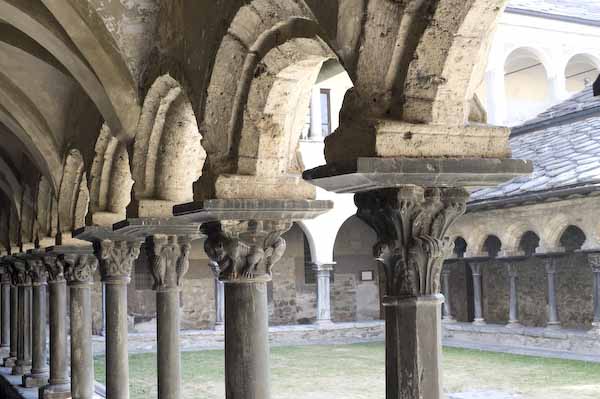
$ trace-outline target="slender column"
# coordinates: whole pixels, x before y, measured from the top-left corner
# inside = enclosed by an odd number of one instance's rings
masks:
[[[588,261],[592,270],[593,274],[593,294],[594,314],[591,333],[600,334],[600,253],[595,253],[591,254],[588,254]]]
[[[92,254],[70,254],[61,255],[60,261],[64,263],[65,275],[69,288],[70,296],[71,367],[71,391],[73,399],[92,399],[94,395],[94,370],[92,346],[92,323],[91,288],[93,281],[93,275],[97,267],[98,261]]]
[[[556,262],[554,258],[549,257],[544,259],[547,278],[548,300],[548,317],[547,328],[560,328],[560,324],[556,299],[556,274],[557,270],[556,266]]]
[[[518,309],[518,294],[517,283],[518,275],[517,270],[514,264],[510,263],[507,265],[508,269],[508,273],[510,281],[509,306],[509,319],[507,327],[511,328],[520,326],[519,320]]]
[[[444,302],[442,306],[442,319],[446,322],[454,322],[455,320],[452,313],[450,302],[450,292],[449,285],[450,269],[447,267],[443,268],[441,273],[442,279],[441,283],[442,285],[442,290],[444,298]]]
[[[138,258],[140,250],[140,242],[102,240],[96,244],[96,254],[100,261],[100,270],[105,288],[105,319],[106,327],[105,331],[106,357],[106,392],[108,398],[125,399],[129,398],[128,336],[127,303],[127,290],[134,261]]]
[[[320,89],[313,87],[311,95],[310,118],[311,123],[310,125],[309,138],[312,140],[323,140],[322,125],[321,106],[320,93]]]
[[[215,330],[223,330],[224,328],[225,300],[225,296],[224,283],[219,280],[220,268],[218,263],[213,261],[209,261],[209,265],[214,275],[214,279],[215,307]]]
[[[178,240],[177,236],[155,235],[148,238],[147,248],[154,280],[154,288],[156,292],[157,310],[157,341],[158,395],[158,399],[178,399],[182,398],[181,389],[181,363],[179,329],[180,325],[180,291],[183,282],[183,278],[189,267],[189,254],[191,246],[188,239]]]
[[[317,311],[316,324],[323,325],[332,324],[331,311],[331,286],[330,288],[331,274],[333,268],[333,264],[315,264],[314,269],[316,273],[317,281]]]
[[[18,301],[18,329],[17,352],[17,359],[15,365],[12,370],[12,375],[22,375],[31,371],[31,341],[32,337],[31,330],[31,278],[25,269],[25,263],[17,260],[14,264],[17,271]]]
[[[27,269],[32,279],[32,366],[31,373],[23,376],[23,385],[27,388],[44,386],[48,383],[47,351],[46,344],[46,297],[47,273],[42,258],[35,256],[27,258]]]
[[[270,375],[268,329],[267,282],[272,279],[271,268],[283,255],[286,245],[281,235],[291,227],[291,222],[246,221],[227,225],[212,223],[204,227],[206,232],[205,251],[211,260],[218,263],[221,271],[219,279],[225,283],[225,382],[227,399],[270,399]]]
[[[469,267],[471,268],[473,280],[474,300],[474,319],[473,324],[479,325],[483,325],[485,322],[483,315],[482,299],[481,268],[481,263],[470,262]]]
[[[0,348],[10,348],[10,277],[7,270],[0,276],[1,316],[1,329]]]
[[[465,211],[468,193],[461,189],[426,189],[416,186],[406,186],[397,188],[385,189],[356,194],[357,216],[374,229],[378,238],[373,250],[377,260],[383,267],[386,278],[384,303],[386,324],[386,398],[391,399],[417,398],[442,399],[441,362],[441,305],[444,297],[440,293],[440,275],[445,257],[451,252],[452,244],[446,237],[447,228]],[[434,223],[422,223],[425,219]]]
[[[49,384],[40,388],[39,397],[43,399],[65,399],[71,397],[70,381],[68,372],[67,349],[67,340],[66,311],[67,307],[66,292],[66,282],[64,276],[64,266],[62,262],[57,260],[56,256],[47,256],[43,259],[48,273],[48,278],[50,305],[49,319],[50,331],[50,373]]]
[[[18,343],[18,288],[16,285],[16,280],[13,273],[11,272],[10,301],[10,349],[9,356],[3,359],[3,366],[9,368],[13,368],[16,363]]]

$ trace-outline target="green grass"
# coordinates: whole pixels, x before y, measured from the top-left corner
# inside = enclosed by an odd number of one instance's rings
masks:
[[[580,399],[597,399],[600,395],[600,364],[563,360],[549,359],[449,348],[444,350],[444,385],[447,392],[460,392],[486,389],[520,394],[525,399],[563,399],[569,397]],[[384,398],[384,344],[344,345],[272,348],[272,385],[273,399],[295,398],[304,399],[326,399],[335,398],[358,399]],[[200,351],[182,353],[183,389],[185,398],[224,399],[223,351]],[[136,354],[130,356],[131,399],[145,399],[156,397],[156,354]],[[96,363],[96,379],[105,382],[104,358],[97,358]]]

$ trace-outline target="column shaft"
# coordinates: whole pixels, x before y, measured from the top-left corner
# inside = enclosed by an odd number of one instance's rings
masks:
[[[481,272],[481,264],[469,264],[471,269],[473,278],[474,304],[474,324],[486,324],[483,316],[482,295]]]
[[[18,344],[18,288],[11,285],[10,290],[10,349],[9,356],[5,358],[3,363],[4,367],[8,367],[11,368],[15,366],[17,354]]]
[[[70,285],[70,313],[71,335],[71,391],[73,399],[92,399],[94,392],[94,369],[92,347],[91,284],[82,283],[78,284]]]
[[[181,367],[179,333],[179,292],[176,288],[171,290],[158,291],[156,295],[157,301],[157,337],[158,351],[157,355],[158,379],[158,399],[181,399]]]
[[[222,329],[224,325],[225,305],[225,298],[224,283],[218,280],[218,276],[215,280],[215,329]]]
[[[554,259],[548,258],[546,261],[547,285],[548,297],[548,319],[547,328],[556,328],[560,327],[560,324],[556,299],[556,265]]]
[[[129,397],[128,337],[127,306],[127,282],[122,282],[118,283],[105,283],[106,335],[106,367],[107,385],[107,398],[126,399]]]
[[[444,297],[438,294],[426,297],[401,298],[389,297],[384,298],[386,334],[386,399],[437,398],[442,398],[441,357],[441,306]]]
[[[447,269],[443,270],[441,275],[442,277],[442,292],[444,297],[444,301],[442,307],[442,312],[443,320],[447,322],[451,322],[455,320],[453,316],[450,301],[450,287],[449,282],[450,270],[446,268]]]
[[[22,375],[31,371],[32,359],[32,339],[31,310],[32,288],[30,285],[19,285],[19,331],[17,351],[17,360],[15,366],[12,371],[12,374],[17,375]]]
[[[231,283],[225,282],[225,373],[226,399],[270,399],[270,375],[268,329],[267,287],[265,282]]]
[[[47,399],[53,398],[54,399],[70,397],[70,382],[68,373],[67,350],[67,337],[66,314],[67,305],[66,294],[66,283],[63,279],[49,282],[50,311],[49,313],[50,335],[50,374],[49,385],[40,389],[40,398]]]
[[[6,348],[10,347],[10,283],[7,281],[2,281],[0,288],[1,304],[1,329],[0,348]]]
[[[330,284],[332,265],[315,265],[315,269],[317,276],[317,324],[331,324],[331,289]]]
[[[31,373],[23,377],[23,384],[27,387],[37,387],[42,386],[48,383],[47,351],[46,344],[46,283],[34,283],[32,290],[32,368]]]
[[[593,325],[598,328],[600,328],[600,270],[593,273],[594,277],[594,312]]]
[[[518,304],[517,273],[514,265],[508,265],[508,270],[510,282],[509,301],[509,318],[508,327],[512,327],[519,326]]]

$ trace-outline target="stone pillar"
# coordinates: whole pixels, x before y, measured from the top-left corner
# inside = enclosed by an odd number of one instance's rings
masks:
[[[41,257],[35,256],[30,256],[27,260],[28,271],[32,279],[32,367],[31,372],[23,377],[23,385],[28,388],[35,387],[40,387],[48,383],[47,351],[46,344],[46,300],[47,272]]]
[[[268,328],[267,283],[272,279],[271,268],[284,254],[286,245],[281,235],[291,227],[291,222],[246,221],[229,224],[211,223],[204,227],[206,232],[205,251],[211,260],[218,263],[221,271],[219,279],[225,283],[225,375],[226,397],[230,399],[270,399],[270,374]]]
[[[593,253],[588,255],[588,261],[592,270],[593,274],[593,293],[594,315],[592,325],[592,333],[600,334],[600,253]]]
[[[66,323],[67,319],[66,314],[67,305],[66,284],[64,276],[64,266],[62,262],[57,260],[56,256],[45,256],[44,261],[48,273],[48,277],[50,309],[49,315],[50,339],[50,373],[49,384],[40,388],[39,397],[43,399],[65,399],[71,397],[70,382],[68,371],[67,348],[67,328]]]
[[[215,330],[224,330],[225,299],[224,283],[219,280],[220,268],[218,263],[213,261],[209,261],[209,266],[214,276],[215,286],[214,290],[215,300]]]
[[[518,296],[517,281],[518,275],[517,270],[514,264],[510,263],[507,265],[508,269],[508,273],[510,281],[509,302],[509,320],[507,326],[508,328],[520,327],[518,309]]]
[[[136,242],[103,240],[96,243],[96,255],[100,261],[100,270],[105,290],[105,312],[106,378],[106,392],[108,398],[129,399],[128,336],[127,299],[127,287],[130,281],[131,272],[134,262],[139,256],[141,242]]]
[[[331,273],[333,269],[333,264],[320,264],[318,263],[313,266],[316,273],[317,281],[317,309],[316,324],[323,325],[327,325],[332,323],[331,312],[331,289],[330,285],[331,279]]]
[[[70,293],[70,324],[71,346],[71,393],[73,399],[92,399],[94,395],[94,369],[92,343],[92,322],[91,289],[93,281],[93,275],[99,263],[93,254],[81,254],[69,253],[60,256],[60,260],[64,265],[64,271]]]
[[[0,276],[0,293],[1,307],[0,311],[1,313],[0,318],[1,322],[0,341],[0,348],[10,348],[10,284],[10,277],[8,271],[4,270],[6,271]]]
[[[309,140],[323,140],[322,125],[321,106],[320,93],[320,89],[314,87],[311,94],[310,113],[310,123]]]
[[[548,303],[548,317],[547,328],[560,328],[560,323],[558,313],[557,303],[556,298],[556,274],[557,270],[556,265],[556,259],[549,257],[544,259],[546,273],[547,275]]]
[[[358,217],[372,227],[377,234],[378,240],[373,249],[376,259],[383,267],[386,281],[384,301],[386,328],[386,395],[388,399],[415,398],[442,399],[441,362],[441,305],[444,297],[440,294],[440,276],[444,260],[451,252],[453,244],[446,236],[448,227],[465,211],[468,193],[461,189],[426,189],[416,186],[403,186],[398,188],[383,189],[354,194]]]
[[[17,351],[17,358],[14,366],[12,370],[12,375],[23,375],[31,371],[32,360],[31,355],[32,350],[31,345],[32,341],[31,316],[31,303],[32,293],[31,278],[25,269],[25,262],[18,261],[14,263],[17,273],[16,275],[18,291],[18,328]]]
[[[443,267],[441,274],[442,278],[441,285],[444,298],[444,302],[442,306],[442,317],[443,321],[448,322],[454,322],[455,320],[452,313],[450,302],[450,292],[449,285],[450,269],[447,267]]]
[[[157,335],[158,399],[181,399],[181,364],[179,331],[180,327],[180,290],[183,282],[183,278],[189,267],[189,254],[191,246],[189,240],[178,240],[178,236],[169,236],[160,234],[149,237],[147,243],[148,257],[150,261],[156,294],[157,312]]]
[[[16,363],[18,343],[18,288],[16,285],[16,280],[13,275],[11,275],[10,298],[10,347],[9,356],[3,359],[3,366],[9,368],[13,368]]]
[[[470,262],[469,267],[471,268],[473,281],[474,299],[474,319],[473,324],[477,325],[481,325],[486,324],[483,316],[482,295],[481,263]]]

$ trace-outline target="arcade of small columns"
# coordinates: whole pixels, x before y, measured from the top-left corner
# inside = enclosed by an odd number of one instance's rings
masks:
[[[548,301],[547,328],[560,328],[560,320],[556,293],[557,277],[557,258],[564,254],[543,254],[537,255],[543,260],[547,281],[545,285]],[[486,273],[483,262],[492,258],[455,258],[447,261],[446,265],[452,262],[466,262],[471,270],[473,289],[473,302],[474,318],[472,324],[477,325],[486,324],[483,310],[482,297],[482,273]],[[509,300],[508,328],[520,327],[518,293],[518,273],[515,266],[516,263],[527,258],[523,256],[495,258],[506,267],[508,272]],[[587,258],[593,283],[593,319],[591,333],[600,334],[600,253],[587,253]],[[450,270],[448,266],[442,270],[442,292],[446,300],[442,308],[442,315],[445,322],[455,322],[449,299],[452,294],[449,288]],[[544,285],[540,283],[540,290],[544,289]]]

